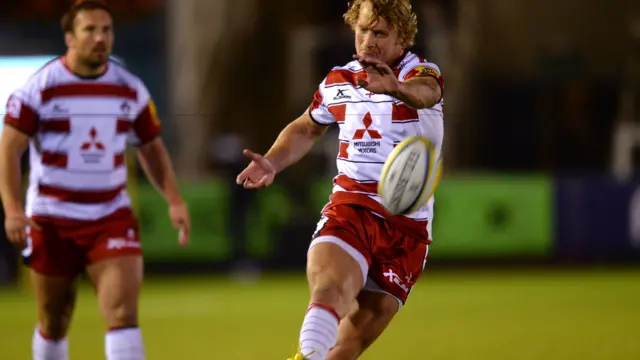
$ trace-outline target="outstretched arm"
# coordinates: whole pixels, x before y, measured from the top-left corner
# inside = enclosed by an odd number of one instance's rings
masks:
[[[248,167],[237,176],[237,184],[242,184],[245,188],[252,189],[263,188],[269,186],[273,181],[275,175],[298,161],[308,153],[316,141],[326,132],[327,126],[321,125],[315,122],[311,117],[307,111],[284,128],[266,155],[262,156],[249,150],[244,150],[244,155],[252,160]]]
[[[316,123],[311,117],[307,111],[305,113],[285,127],[265,156],[273,165],[277,173],[278,173],[303,158],[310,150],[318,139],[323,136],[326,131],[327,127]]]

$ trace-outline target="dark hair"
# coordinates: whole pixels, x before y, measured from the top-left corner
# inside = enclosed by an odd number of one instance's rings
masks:
[[[79,12],[86,10],[93,10],[100,9],[105,11],[112,15],[112,11],[111,10],[105,1],[99,0],[76,0],[69,10],[64,15],[61,20],[61,27],[64,32],[73,32],[74,28],[74,23],[77,16]]]

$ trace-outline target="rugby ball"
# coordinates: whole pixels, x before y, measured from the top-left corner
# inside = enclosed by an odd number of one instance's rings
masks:
[[[426,204],[433,194],[439,182],[442,169],[442,161],[437,149],[430,140],[424,137],[414,136],[406,139],[396,146],[385,162],[378,185],[378,194],[381,198],[381,202],[388,211],[394,214],[409,214]]]

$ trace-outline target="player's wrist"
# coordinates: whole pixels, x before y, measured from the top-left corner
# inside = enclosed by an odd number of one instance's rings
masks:
[[[16,203],[5,203],[4,206],[5,217],[8,218],[18,217],[22,217],[26,214],[25,213],[23,206],[18,202],[14,202]]]
[[[396,82],[392,85],[390,90],[387,93],[387,95],[397,98],[402,98],[404,95],[406,90],[405,89],[406,85],[405,83],[398,80],[396,80]]]
[[[184,200],[181,198],[175,198],[177,199],[172,199],[168,200],[168,203],[170,207],[173,207],[184,206],[185,204]]]
[[[165,196],[168,204],[171,207],[181,206],[185,205],[184,199],[183,199],[181,195],[176,193],[177,194],[167,195]]]
[[[274,172],[274,174],[276,174],[283,170],[280,165],[280,163],[278,163],[273,155],[274,154],[271,154],[267,153],[264,157],[269,163],[271,165],[272,169]]]

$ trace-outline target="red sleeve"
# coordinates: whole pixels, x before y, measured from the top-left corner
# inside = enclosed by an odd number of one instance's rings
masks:
[[[442,90],[444,93],[444,80],[438,71],[431,67],[422,65],[416,67],[412,69],[404,76],[404,81],[408,80],[412,78],[427,77],[432,77],[436,79]]]
[[[136,135],[142,144],[146,143],[156,138],[160,134],[161,126],[153,99],[148,102],[134,122],[134,130]]]
[[[38,124],[38,115],[36,111],[18,98],[14,96],[11,96],[8,101],[6,107],[6,114],[4,118],[4,123],[13,127],[29,136],[33,136],[36,133]]]
[[[323,93],[327,78],[325,78],[318,88],[313,97],[313,99],[309,107],[308,113],[312,120],[318,124],[325,126],[333,124],[337,121],[333,113],[325,103]]]
[[[310,105],[310,111],[312,111],[318,108],[319,108],[323,101],[323,97],[320,91],[318,90],[314,93],[313,99]]]

